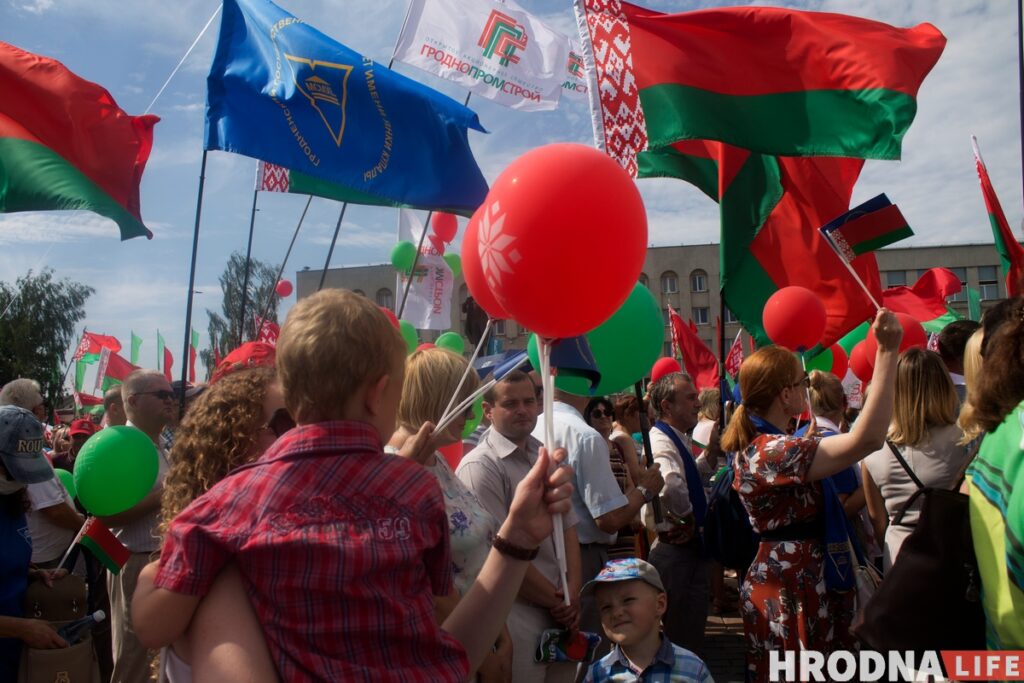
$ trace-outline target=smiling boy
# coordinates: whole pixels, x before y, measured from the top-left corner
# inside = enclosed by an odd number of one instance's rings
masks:
[[[613,644],[612,651],[590,667],[584,683],[601,683],[608,681],[623,683],[638,681],[649,683],[714,683],[711,675],[703,661],[691,652],[673,644],[661,633],[660,625],[667,606],[667,597],[659,574],[652,565],[635,557],[609,561],[598,575],[584,587],[583,591],[593,590],[605,635]]]

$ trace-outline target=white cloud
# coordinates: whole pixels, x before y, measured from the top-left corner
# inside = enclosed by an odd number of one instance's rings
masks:
[[[120,239],[117,225],[111,220],[89,212],[81,211],[48,211],[5,214],[0,215],[0,245],[30,244],[87,241],[97,239]]]
[[[23,2],[15,4],[15,8],[34,14],[42,14],[53,8],[54,4],[54,0],[33,0],[30,2]]]

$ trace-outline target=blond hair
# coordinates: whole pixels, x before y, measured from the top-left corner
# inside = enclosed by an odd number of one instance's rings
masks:
[[[721,396],[719,388],[704,388],[699,392],[698,399],[700,406],[699,413],[702,418],[717,421],[720,415],[721,403]]]
[[[735,411],[721,439],[722,450],[735,452],[744,451],[759,433],[750,418],[749,412],[762,415],[770,409],[773,403],[783,390],[791,385],[795,376],[802,372],[801,364],[794,353],[781,346],[771,345],[760,348],[742,363],[740,370],[739,381],[742,398],[742,403]]]
[[[430,348],[415,352],[407,359],[405,380],[398,410],[398,425],[415,432],[425,422],[438,422],[456,389],[469,363],[463,356],[442,348]],[[475,370],[470,371],[455,401],[455,405],[469,397],[479,386],[479,379]]]
[[[889,438],[896,444],[914,446],[923,442],[931,428],[955,424],[958,400],[947,369],[937,353],[919,348],[911,348],[901,354],[897,366],[892,423],[889,432]]]
[[[965,345],[963,357],[964,378],[967,391],[966,398],[960,410],[958,423],[964,434],[960,442],[962,445],[970,442],[983,434],[984,430],[978,419],[973,402],[973,396],[977,390],[977,385],[981,376],[983,361],[981,354],[981,344],[984,337],[984,330],[979,327],[971,336]]]
[[[833,415],[837,412],[842,412],[846,405],[845,394],[840,379],[831,373],[823,372],[819,370],[812,370],[809,375],[809,383],[810,402],[812,413],[817,416],[828,416]]]
[[[345,418],[348,403],[363,386],[391,373],[405,352],[405,344],[398,331],[379,308],[365,297],[348,290],[327,289],[300,300],[290,311],[280,333],[276,349],[276,365],[286,405],[296,421],[301,424]]]

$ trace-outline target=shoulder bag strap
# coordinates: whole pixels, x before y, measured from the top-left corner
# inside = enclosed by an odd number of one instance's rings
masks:
[[[913,471],[903,456],[901,450],[887,438],[886,444],[894,454],[902,467],[908,474],[919,490],[927,489],[924,485]]]

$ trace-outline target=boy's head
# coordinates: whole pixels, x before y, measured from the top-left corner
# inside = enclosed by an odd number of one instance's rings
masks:
[[[344,419],[368,422],[386,439],[393,432],[404,374],[405,344],[398,331],[376,305],[366,298],[347,290],[327,289],[301,300],[291,309],[282,328],[276,349],[276,363],[286,405],[298,424]]]
[[[620,646],[631,647],[658,633],[661,619],[667,608],[667,596],[657,570],[649,563],[635,557],[609,561],[597,576],[583,587],[583,591],[593,590],[604,632],[610,641]]]

